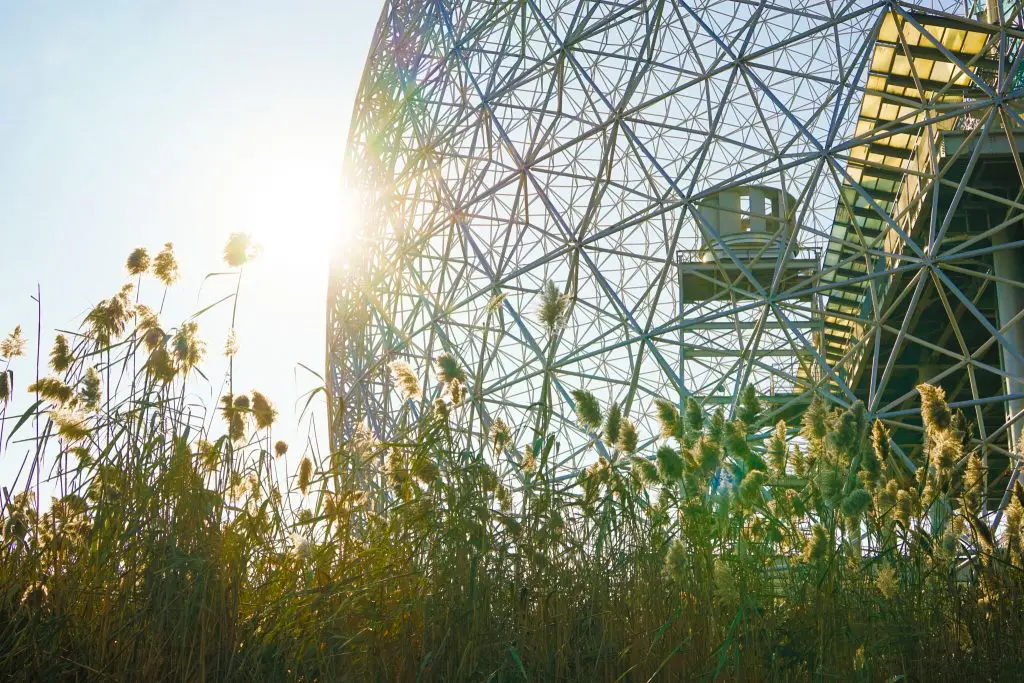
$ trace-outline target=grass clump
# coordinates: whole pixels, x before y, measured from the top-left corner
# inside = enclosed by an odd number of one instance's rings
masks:
[[[178,269],[169,246],[154,258],[132,253],[127,271],[139,281],[96,306],[77,333],[62,333],[51,351],[52,376],[34,380],[41,401],[16,418],[3,444],[27,451],[23,477],[3,490],[0,560],[0,677],[13,680],[124,679],[147,680],[956,680],[1001,679],[1016,666],[1024,619],[1019,608],[1024,571],[1024,490],[1018,486],[999,528],[984,513],[985,463],[966,438],[969,428],[936,388],[921,386],[923,438],[909,458],[860,404],[838,409],[813,400],[796,426],[766,425],[755,393],[745,389],[732,417],[719,409],[707,414],[697,400],[653,403],[657,434],[641,434],[643,421],[581,389],[570,394],[594,451],[582,473],[567,473],[559,464],[560,436],[494,415],[482,420],[469,377],[450,353],[437,357],[434,384],[403,361],[380,361],[410,418],[402,434],[376,434],[353,413],[351,438],[326,455],[310,448],[293,450],[272,435],[278,411],[264,393],[233,393],[231,376],[213,407],[193,400],[205,349],[194,320],[172,328],[135,300],[144,274],[167,286]],[[28,343],[18,331],[3,342],[0,412],[16,397],[9,369]],[[541,320],[553,332],[562,324],[568,300],[550,286]],[[233,237],[224,258],[239,268],[255,253],[249,241]]]

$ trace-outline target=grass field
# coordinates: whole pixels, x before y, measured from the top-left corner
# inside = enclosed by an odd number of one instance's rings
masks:
[[[557,475],[550,458],[559,435],[542,433],[532,444],[511,443],[512,428],[498,423],[486,438],[468,444],[457,428],[471,410],[464,373],[449,356],[437,359],[444,398],[421,408],[421,419],[388,443],[362,430],[334,452],[294,448],[270,438],[276,412],[267,396],[236,391],[233,367],[215,405],[198,405],[189,390],[208,353],[194,320],[169,327],[129,284],[89,312],[78,334],[57,337],[44,375],[22,390],[9,373],[38,340],[12,333],[0,346],[1,457],[27,455],[17,482],[4,482],[0,555],[0,679],[20,681],[95,680],[607,681],[695,680],[1015,680],[1024,638],[1022,531],[1024,492],[1018,487],[997,530],[983,513],[984,463],[965,446],[971,425],[946,405],[941,389],[921,385],[923,438],[918,461],[906,464],[891,452],[888,432],[858,404],[841,411],[814,401],[803,416],[800,437],[762,422],[757,397],[746,391],[736,416],[659,401],[660,446],[638,453],[636,427],[619,409],[578,390],[579,422],[616,447],[571,481]],[[128,275],[173,286],[177,266],[170,246],[154,256],[137,249],[127,261]],[[415,370],[393,362],[394,387],[413,402],[422,394]],[[228,267],[241,268],[249,255],[248,239],[236,234],[224,252]],[[554,326],[560,305],[554,298],[538,314]],[[19,400],[27,410],[6,413]]]

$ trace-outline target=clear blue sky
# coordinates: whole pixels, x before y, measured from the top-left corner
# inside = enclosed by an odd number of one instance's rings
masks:
[[[18,323],[33,329],[35,283],[42,286],[44,339],[47,351],[55,328],[74,326],[88,308],[126,282],[123,260],[136,245],[156,250],[167,240],[176,243],[184,278],[170,298],[168,322],[174,323],[222,293],[226,282],[201,285],[204,274],[220,269],[220,251],[229,232],[250,231],[264,244],[265,252],[247,274],[243,292],[236,378],[273,396],[282,411],[282,437],[293,430],[297,392],[309,385],[293,376],[297,361],[322,370],[328,246],[344,244],[347,211],[341,189],[341,167],[352,106],[382,0],[102,0],[9,0],[0,3],[0,337]],[[226,331],[223,319],[202,320],[213,358],[220,358]]]

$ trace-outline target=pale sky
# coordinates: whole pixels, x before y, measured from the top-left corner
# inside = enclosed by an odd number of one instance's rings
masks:
[[[239,315],[236,387],[260,389],[274,399],[283,416],[276,436],[292,437],[298,412],[294,401],[311,383],[295,373],[299,361],[322,372],[328,251],[332,243],[344,248],[349,209],[341,187],[341,169],[351,110],[382,0],[101,0],[1,0],[0,17],[0,337],[19,323],[34,331],[36,282],[42,287],[44,353],[49,350],[55,328],[73,327],[95,302],[114,293],[127,278],[122,264],[133,247],[146,245],[154,254],[164,242],[174,241],[184,276],[168,299],[169,325],[226,293],[227,282],[212,280],[200,289],[204,274],[222,269],[220,250],[231,231],[252,232],[265,251],[245,276]],[[199,320],[218,368],[227,328],[223,317]],[[156,282],[143,283],[143,300],[157,292]],[[10,462],[0,462],[0,480],[9,472]]]

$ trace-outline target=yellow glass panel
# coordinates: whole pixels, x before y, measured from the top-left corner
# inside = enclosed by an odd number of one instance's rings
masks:
[[[923,38],[919,30],[913,25],[908,22],[902,25],[903,35],[908,45],[914,46],[922,44]]]
[[[879,40],[894,43],[899,41],[899,35],[895,15],[890,12],[885,17],[879,32]]]
[[[897,116],[893,118],[898,118],[902,120],[909,121],[915,113],[919,111],[918,107],[913,107],[908,105],[904,105],[899,108]]]
[[[946,32],[942,39],[942,44],[949,49],[953,51],[962,51],[964,41],[967,35],[967,31],[962,29],[953,29],[951,28],[946,30]]]
[[[872,70],[885,73],[891,70],[892,61],[895,51],[893,47],[881,45],[876,45],[873,57],[872,66]]]
[[[972,55],[976,55],[981,53],[985,47],[987,35],[979,32],[970,32],[967,35],[961,51]]]
[[[956,86],[966,86],[974,83],[969,74],[956,65],[951,65],[953,69],[953,81]]]
[[[940,43],[944,43],[948,31],[951,30],[946,27],[938,26],[927,24],[923,24],[929,35]]]
[[[890,137],[888,142],[891,146],[898,147],[905,149],[909,149],[913,145],[914,141],[910,134],[902,133]]]
[[[922,79],[929,79],[935,65],[935,60],[919,58],[914,60],[913,65],[918,77]]]
[[[882,90],[885,86],[886,80],[883,76],[877,75],[870,75],[867,82],[866,87],[867,89],[878,90]]]
[[[873,122],[862,119],[860,119],[857,124],[855,134],[855,136],[862,136],[868,134],[874,127]]]
[[[893,74],[904,76],[910,76],[910,68],[909,61],[905,55],[898,55],[894,58],[891,70]]]
[[[881,106],[878,118],[885,120],[893,120],[897,117],[899,109],[896,105],[890,103],[886,103]]]
[[[937,62],[932,70],[931,77],[934,80],[944,82],[948,82],[952,79],[953,66],[950,62]]]
[[[877,119],[881,104],[881,100],[879,96],[870,94],[865,96],[862,107],[862,111],[863,115],[869,118]]]

